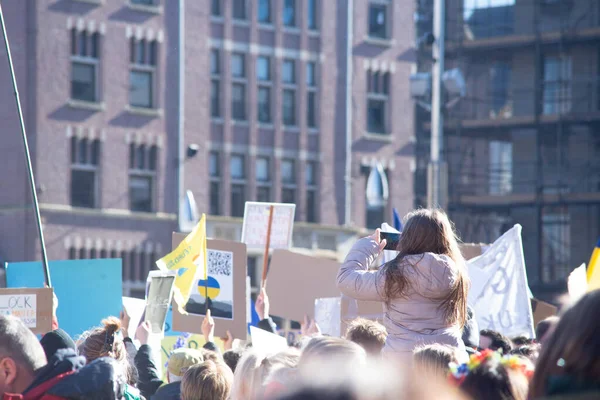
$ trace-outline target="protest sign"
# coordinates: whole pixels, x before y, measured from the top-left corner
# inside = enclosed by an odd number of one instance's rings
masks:
[[[187,235],[182,234],[177,246],[174,246],[174,250],[156,262],[157,267],[163,271],[174,271],[177,273],[174,284],[174,299],[179,308],[180,313],[187,313],[183,308],[189,300],[192,290],[197,278],[206,279],[206,260],[207,256],[206,249],[206,217],[203,213],[201,220],[192,231]]]
[[[130,319],[129,324],[126,328],[131,335],[135,334],[136,330],[140,323],[146,307],[146,302],[142,299],[127,297],[123,296],[122,301],[123,303],[123,307],[129,316]]]
[[[305,315],[314,318],[315,300],[319,298],[339,297],[340,293],[336,284],[336,279],[339,268],[339,263],[335,261],[308,256],[285,250],[275,250],[272,255],[268,279],[269,285],[268,290],[271,306],[270,310],[272,315],[291,319],[295,321],[302,321]]]
[[[253,326],[251,326],[250,331],[252,342],[252,349],[260,354],[274,354],[283,351],[285,351],[288,347],[287,339],[279,335],[274,334]]]
[[[0,291],[0,315],[7,316],[11,315],[18,318],[29,328],[36,334],[44,334],[52,330],[53,302],[53,292],[51,288],[40,288],[36,289],[30,288],[2,288]]]
[[[60,304],[57,310],[57,316],[60,327],[72,337],[76,337],[88,329],[99,325],[100,321],[108,316],[119,316],[122,306],[122,268],[120,259],[83,259],[81,260],[49,261],[49,266],[54,292],[59,300]],[[11,288],[39,288],[44,287],[44,274],[41,262],[23,262],[21,263],[7,263],[6,268],[7,286]]]
[[[164,334],[164,326],[167,312],[171,303],[173,288],[175,277],[175,272],[151,271],[148,276],[148,292],[146,300],[146,304],[145,321],[149,321],[151,325],[151,333],[162,337]]]
[[[531,305],[533,313],[534,327],[541,321],[551,316],[556,316],[558,311],[557,307],[551,304],[535,299],[531,299]]]
[[[341,337],[341,297],[335,297],[333,298],[324,298],[316,299],[315,302],[314,320],[318,325],[321,330],[322,334],[334,337]]]
[[[273,206],[273,216],[271,233],[270,238],[270,249],[286,249],[291,248],[293,227],[295,212],[295,204],[264,203],[260,202],[246,202],[242,230],[242,242],[246,244],[248,249],[264,249],[267,239],[267,234],[269,222],[269,211],[271,206]]]
[[[577,301],[581,297],[585,295],[588,290],[588,285],[586,271],[586,266],[584,262],[582,265],[572,271],[568,278],[568,292],[572,302]]]
[[[474,309],[476,318],[480,329],[489,329],[498,331],[509,337],[525,335],[531,338],[534,336],[533,316],[529,296],[521,236],[521,226],[517,224],[498,239],[480,256],[470,260],[467,264],[470,277],[480,279],[473,286],[477,292],[470,291],[468,302]]]
[[[208,302],[212,317],[216,319],[215,335],[225,337],[228,329],[237,338],[246,337],[247,331],[246,314],[247,310],[246,299],[247,253],[245,244],[241,243],[221,240],[207,240],[208,275],[207,279],[195,278],[189,301],[185,306],[186,314],[177,309],[173,309],[173,329],[177,331],[201,333],[201,326],[205,313],[206,302]],[[173,233],[173,246],[176,247],[184,237],[185,234]]]

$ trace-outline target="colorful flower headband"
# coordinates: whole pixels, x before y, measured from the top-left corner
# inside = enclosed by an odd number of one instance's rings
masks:
[[[533,376],[534,370],[531,364],[524,361],[521,357],[514,355],[508,355],[504,356],[499,352],[487,349],[479,353],[470,356],[469,362],[463,364],[449,363],[450,372],[449,377],[451,381],[457,385],[460,385],[465,380],[469,373],[480,366],[484,362],[490,360],[495,360],[505,367],[523,373],[528,379]]]

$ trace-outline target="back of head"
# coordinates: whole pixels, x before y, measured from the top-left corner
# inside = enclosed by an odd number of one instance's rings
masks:
[[[387,332],[384,326],[375,321],[359,318],[352,321],[349,326],[346,335],[346,339],[359,345],[371,356],[376,356],[380,355],[383,348],[384,348],[387,337]]]
[[[224,362],[229,366],[231,370],[235,373],[237,366],[238,363],[242,356],[243,352],[243,350],[239,349],[233,350],[233,349],[225,352],[223,355]]]
[[[220,362],[206,361],[204,363],[190,367],[186,372],[181,383],[181,400],[227,400],[230,394],[233,382],[233,374],[227,365]]]
[[[365,363],[366,359],[366,354],[363,348],[355,343],[340,338],[328,337],[316,337],[311,340],[303,350],[300,359],[299,366],[303,368],[311,365],[315,365],[326,359],[329,360],[334,360],[341,363],[346,363],[352,365],[361,365]]]
[[[448,375],[449,367],[449,363],[457,363],[459,362],[456,348],[439,344],[432,344],[415,349],[413,355],[414,367],[418,374],[432,377],[443,378]]]
[[[198,350],[202,353],[202,354],[204,358],[204,361],[212,361],[216,363],[221,362],[223,362],[223,358],[222,358],[221,354],[214,351],[202,348]]]
[[[58,329],[51,332],[45,334],[40,341],[46,355],[46,358],[49,360],[55,355],[58,350],[65,349],[71,349],[76,350],[76,346],[73,340],[63,329]]]
[[[536,338],[538,342],[542,343],[546,338],[550,332],[552,332],[558,323],[559,317],[555,316],[551,316],[539,322],[536,327]]]
[[[168,374],[169,382],[174,382],[181,381],[185,373],[190,367],[203,363],[205,360],[202,352],[197,349],[187,348],[180,348],[173,351],[169,357],[167,368]]]
[[[509,354],[512,349],[512,345],[511,341],[507,337],[496,331],[485,329],[480,332],[480,347],[484,349],[501,350],[505,354]]]
[[[513,345],[513,347],[517,347],[529,345],[533,343],[533,340],[524,336],[517,336],[519,337],[512,338],[511,341]]]
[[[129,363],[124,342],[116,333],[120,331],[121,327],[121,323],[119,319],[115,317],[110,317],[101,321],[103,326],[94,328],[84,333],[79,340],[78,347],[79,354],[85,357],[88,363],[102,357],[109,357],[114,359],[120,364],[129,384],[135,384],[135,379],[136,373],[134,367]]]
[[[20,373],[27,376],[17,377],[17,380],[22,380],[25,387],[17,387],[18,385],[11,387],[5,387],[4,380],[0,380],[0,391],[13,391],[17,389],[24,390],[32,381],[36,371],[45,366],[47,362],[45,354],[43,349],[36,337],[19,319],[12,316],[0,316],[0,360],[11,359],[18,369]]]
[[[542,346],[531,388],[532,396],[539,397],[557,394],[564,394],[593,389],[597,390],[600,386],[600,341],[597,336],[600,329],[600,319],[594,317],[600,308],[600,290],[595,290],[582,297],[562,315],[554,331]]]
[[[472,356],[470,365],[474,366],[462,380],[460,387],[464,393],[475,399],[498,400],[526,400],[528,389],[528,374],[532,372],[533,366],[527,361],[523,359],[517,359],[515,355],[509,362],[509,357],[500,356],[497,352],[487,350],[482,353],[482,355]]]
[[[533,344],[519,346],[513,349],[510,354],[524,357],[528,359],[533,363],[536,364],[539,357],[540,345],[536,343],[531,343]]]
[[[440,308],[448,324],[457,324],[464,327],[467,315],[467,298],[469,282],[464,259],[460,251],[457,236],[451,223],[444,211],[437,209],[419,209],[408,214],[398,246],[399,253],[396,259],[386,264],[385,269],[386,277],[384,291],[384,297],[388,303],[396,298],[404,296],[410,284],[403,272],[402,263],[406,256],[430,253],[449,256],[456,265],[458,274],[453,286],[446,296],[434,299],[440,302]]]

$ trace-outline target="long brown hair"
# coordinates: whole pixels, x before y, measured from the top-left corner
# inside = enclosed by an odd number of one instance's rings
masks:
[[[388,302],[396,298],[405,296],[410,284],[407,276],[404,272],[405,268],[414,268],[404,258],[411,255],[421,255],[427,252],[450,257],[457,266],[458,274],[455,284],[447,295],[433,300],[440,301],[440,307],[448,324],[458,324],[462,327],[466,323],[467,309],[467,299],[469,283],[464,260],[458,245],[458,239],[452,224],[445,213],[438,209],[419,209],[408,214],[398,247],[399,254],[395,259],[389,262],[383,267],[385,272],[384,299]]]
[[[578,390],[577,385],[587,385],[597,389],[600,384],[600,342],[597,335],[600,330],[600,319],[596,317],[600,304],[600,290],[596,290],[585,295],[562,315],[554,332],[550,333],[548,338],[543,345],[530,388],[531,398],[544,397],[548,394],[548,385],[551,377],[560,378],[570,378],[574,386],[573,391]]]

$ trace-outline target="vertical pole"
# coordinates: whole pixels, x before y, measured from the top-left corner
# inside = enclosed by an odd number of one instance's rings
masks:
[[[184,137],[185,103],[185,0],[179,0],[178,19],[178,91],[178,138],[177,142],[178,147],[177,170],[177,201],[176,205],[178,214],[178,228],[180,232],[183,231],[184,206],[183,206],[185,194],[184,185],[184,171],[185,153],[184,149],[185,145]]]
[[[353,0],[348,0],[347,7],[347,24],[346,47],[346,89],[345,108],[346,112],[345,127],[345,150],[346,154],[345,165],[345,195],[344,218],[344,225],[350,226],[352,217],[351,211],[352,189],[352,177],[351,173],[352,163],[352,92],[353,60],[352,56],[353,46]]]
[[[40,241],[42,261],[45,278],[45,283],[48,287],[52,287],[50,275],[42,226],[40,212],[31,160],[22,110],[12,58],[1,3],[0,5],[0,23],[2,30],[12,82],[18,113],[22,137],[25,151],[25,155],[30,185],[33,198],[34,208]]]
[[[433,64],[432,71],[432,100],[431,123],[431,153],[428,175],[428,207],[445,207],[444,192],[441,187],[445,182],[442,177],[442,173],[446,171],[443,164],[443,125],[444,123],[442,111],[442,75],[444,71],[445,33],[445,0],[434,0],[434,18],[433,25],[435,40],[432,47]]]
[[[274,211],[274,207],[272,204],[269,209],[269,217],[268,222],[266,242],[265,247],[263,261],[263,268],[262,275],[261,288],[264,288],[266,283],[268,268],[269,254],[270,244],[272,225]]]

